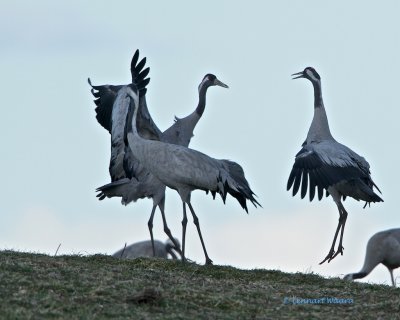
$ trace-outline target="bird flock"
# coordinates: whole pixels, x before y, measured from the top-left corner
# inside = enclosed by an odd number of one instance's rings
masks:
[[[154,122],[147,107],[146,98],[150,68],[146,66],[146,58],[139,59],[139,50],[135,51],[131,63],[132,82],[125,85],[95,85],[88,79],[96,106],[95,110],[97,120],[111,135],[111,154],[109,168],[111,182],[96,189],[99,200],[120,196],[123,206],[144,198],[152,198],[153,204],[148,223],[150,242],[143,242],[137,246],[143,249],[146,243],[148,251],[150,243],[152,255],[166,257],[166,245],[153,239],[153,220],[157,206],[162,216],[164,231],[169,239],[167,243],[168,253],[172,247],[181,257],[182,261],[186,261],[185,244],[186,246],[187,207],[193,219],[203,250],[206,264],[212,264],[202,234],[198,217],[191,203],[191,191],[201,190],[211,194],[214,200],[218,192],[224,203],[228,194],[235,198],[243,209],[248,213],[247,200],[256,207],[261,207],[246,178],[243,168],[237,163],[229,160],[213,158],[202,152],[188,148],[195,128],[205,111],[207,90],[213,86],[229,88],[213,74],[206,74],[198,86],[198,104],[188,116],[175,119],[174,123],[165,131],[161,131]],[[299,191],[302,199],[309,193],[309,200],[331,196],[337,207],[339,214],[338,223],[329,252],[320,264],[331,261],[339,255],[343,255],[343,237],[348,213],[342,203],[347,197],[365,201],[365,205],[384,201],[374,190],[381,192],[371,177],[370,166],[366,160],[348,147],[336,141],[330,132],[328,120],[322,97],[321,79],[315,68],[307,67],[303,71],[293,74],[293,79],[303,78],[312,82],[314,93],[314,115],[305,141],[297,154],[287,182],[287,190],[291,190],[294,197]],[[348,275],[344,278],[350,280],[360,278],[368,274],[377,264],[382,263],[388,267],[394,284],[392,270],[400,265],[399,229],[390,232],[391,241],[377,233],[368,243],[366,260],[363,268],[359,273]],[[166,187],[173,189],[179,194],[182,202],[182,230],[181,243],[173,236],[168,226],[165,211],[165,195]],[[121,257],[134,250],[134,246],[129,250],[116,252],[114,256]],[[139,256],[132,252],[131,257]],[[159,248],[163,248],[161,256]]]

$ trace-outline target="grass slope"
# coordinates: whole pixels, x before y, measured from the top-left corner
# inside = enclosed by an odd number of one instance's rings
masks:
[[[176,261],[156,259],[137,259],[132,261],[120,260],[107,256],[98,255],[90,256],[62,256],[52,257],[46,255],[8,251],[0,251],[0,319],[102,319],[106,318],[121,319],[329,319],[349,318],[356,319],[400,319],[400,289],[395,289],[388,286],[346,282],[336,278],[327,279],[311,274],[289,274],[278,271],[260,270],[240,270],[232,267],[212,266],[203,266]],[[292,297],[316,299],[326,297],[330,298],[353,299],[353,304],[292,304]]]

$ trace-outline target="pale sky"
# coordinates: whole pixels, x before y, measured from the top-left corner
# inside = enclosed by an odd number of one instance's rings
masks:
[[[97,123],[87,78],[91,77],[94,84],[124,84],[130,81],[130,61],[135,50],[139,49],[151,69],[147,100],[151,114],[162,131],[171,125],[174,116],[182,117],[193,111],[198,99],[197,87],[205,74],[212,73],[231,88],[212,87],[208,90],[206,110],[196,129],[190,146],[213,157],[231,159],[242,165],[250,184],[263,208],[250,207],[248,216],[234,198],[229,198],[226,205],[201,191],[193,192],[192,203],[199,217],[208,253],[215,264],[230,265],[242,268],[263,268],[294,272],[313,272],[326,276],[342,276],[347,273],[359,271],[363,263],[367,241],[375,232],[400,226],[397,194],[399,147],[398,141],[400,52],[400,3],[396,1],[337,1],[329,3],[318,1],[253,1],[237,4],[232,1],[204,1],[199,2],[175,1],[95,1],[90,5],[77,1],[1,1],[0,9],[1,135],[2,157],[1,161],[0,248],[53,254],[61,242],[59,254],[113,253],[125,245],[150,238],[147,227],[152,201],[145,198],[124,208],[118,199],[96,200],[95,188],[109,182],[108,168],[110,152],[110,135]],[[313,114],[313,86],[305,79],[292,81],[290,75],[309,66],[313,66],[321,75],[323,95],[333,137],[369,160],[374,181],[382,189],[384,201],[363,210],[363,203],[348,199],[343,203],[349,213],[344,238],[345,254],[322,266],[318,264],[328,253],[338,219],[337,208],[331,198],[310,202],[286,191],[286,184],[295,156],[306,136]],[[167,217],[174,236],[181,238],[181,203],[177,192],[168,190],[166,202]],[[190,218],[188,227],[187,256],[201,264],[205,261],[195,226]],[[390,284],[390,277],[385,267],[379,266],[363,281]],[[154,227],[155,239],[166,240],[158,210]]]

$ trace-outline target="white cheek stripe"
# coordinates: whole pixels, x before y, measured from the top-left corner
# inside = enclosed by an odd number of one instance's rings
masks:
[[[306,72],[309,77],[313,80],[315,81],[319,81],[320,80],[316,78],[313,73],[309,70],[306,71]]]

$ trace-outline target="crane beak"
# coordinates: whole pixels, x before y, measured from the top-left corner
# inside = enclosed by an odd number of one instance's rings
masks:
[[[304,78],[304,73],[302,70],[301,72],[295,73],[290,76],[294,77],[292,79]]]
[[[214,85],[220,86],[225,88],[229,88],[230,87],[219,80],[217,79],[214,80]]]

